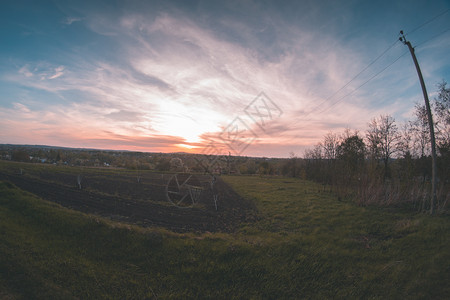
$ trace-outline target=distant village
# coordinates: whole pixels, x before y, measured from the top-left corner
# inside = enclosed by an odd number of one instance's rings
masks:
[[[262,158],[226,155],[216,156],[208,156],[200,154],[178,153],[162,153],[140,152],[105,150],[68,148],[45,146],[17,145],[2,144],[0,147],[0,159],[5,160],[32,163],[74,166],[113,168],[121,168],[143,170],[152,170],[164,172],[187,172],[223,174],[250,174],[273,175],[286,175],[288,171],[286,167],[289,159],[275,158]]]

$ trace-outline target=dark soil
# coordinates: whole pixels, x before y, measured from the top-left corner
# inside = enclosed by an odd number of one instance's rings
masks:
[[[174,205],[167,197],[167,186],[173,174],[146,173],[140,176],[109,173],[104,171],[100,172],[91,169],[87,174],[81,175],[81,189],[79,188],[76,175],[70,173],[48,171],[22,174],[8,173],[0,173],[0,180],[7,180],[24,190],[34,194],[42,198],[59,204],[66,207],[87,213],[95,214],[115,220],[136,224],[147,227],[152,226],[164,227],[177,232],[185,232],[189,231],[200,232],[220,232],[233,232],[241,222],[250,222],[256,219],[256,209],[252,203],[244,199],[218,177],[211,187],[211,177],[206,175],[195,175],[196,185],[202,186],[202,192],[196,204],[185,207]],[[218,195],[217,210],[213,198],[214,194]],[[178,175],[181,179],[189,175]]]

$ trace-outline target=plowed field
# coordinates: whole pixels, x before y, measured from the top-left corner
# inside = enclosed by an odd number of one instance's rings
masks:
[[[72,209],[142,226],[153,226],[164,227],[177,232],[195,231],[226,232],[234,231],[241,222],[250,222],[256,219],[256,211],[252,203],[244,199],[218,177],[212,187],[211,182],[212,178],[208,175],[192,175],[191,179],[195,179],[196,186],[201,188],[200,195],[193,206],[188,189],[180,189],[182,193],[188,193],[184,202],[189,202],[177,205],[178,201],[169,193],[170,200],[167,193],[177,188],[174,184],[174,174],[165,174],[149,172],[135,172],[123,170],[87,168],[78,168],[50,166],[42,167],[24,164],[12,164],[4,164],[0,170],[0,180],[7,180],[24,190],[37,195],[42,198]],[[180,185],[191,175],[187,174],[178,174],[177,178]],[[217,210],[214,201],[213,194],[217,195]]]

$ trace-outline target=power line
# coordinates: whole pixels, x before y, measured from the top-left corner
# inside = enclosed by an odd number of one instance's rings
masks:
[[[377,61],[383,56],[397,44],[398,40],[397,40],[385,50],[376,58],[358,73],[348,82],[335,92],[310,111],[302,117],[305,118],[315,111],[325,103],[346,87]],[[325,112],[343,100],[347,97],[354,93],[379,75],[386,70],[404,56],[407,52],[407,51],[403,53],[388,65],[372,76],[352,91],[343,96],[332,103],[328,106],[318,112],[319,114]],[[450,11],[450,9],[447,9],[410,31],[408,34],[411,34],[445,14]],[[450,31],[450,27],[440,33],[416,45],[416,47],[421,45],[449,31]],[[297,123],[297,120],[293,125]]]
[[[379,75],[386,70],[409,52],[407,51],[406,51],[389,64],[360,85],[352,91],[347,94],[343,96],[327,107],[326,107],[322,110],[318,112],[320,114],[325,112],[352,94],[365,85]],[[307,126],[303,126],[304,129]],[[298,138],[298,135],[294,136]]]
[[[416,47],[417,47],[432,40],[445,33],[449,31],[450,31],[450,28],[449,28],[445,30],[436,35],[435,35],[428,39],[417,44],[416,43]]]
[[[321,107],[329,100],[342,90],[352,82],[358,77],[366,70],[382,57],[397,44],[400,40],[396,40],[379,55],[373,60],[364,68],[359,72],[349,81],[339,89],[303,116],[301,120],[305,121],[304,120],[311,114]],[[351,92],[347,94],[340,98],[329,106],[319,112],[322,113],[329,109],[350,95],[373,79],[384,71],[406,54],[408,52],[404,52],[404,53],[391,63],[380,71],[367,80]],[[301,119],[297,119],[292,125],[297,124]],[[294,136],[298,138],[298,135]],[[305,128],[306,126],[300,127]]]
[[[305,115],[303,116],[305,117],[309,116],[312,113],[317,109],[319,108],[338,93],[346,87],[351,83],[376,62],[390,50],[398,43],[398,40],[397,40],[387,48],[377,57],[373,60],[364,68],[359,72],[349,81],[336,91],[320,103]]]
[[[448,9],[435,16],[429,20],[417,27],[410,31],[409,33],[405,34],[405,36],[408,36],[406,35],[411,34],[419,29],[435,20],[441,16],[445,14],[450,11],[450,9]]]
[[[408,52],[406,50],[405,52],[395,59],[395,60],[385,67],[380,71],[375,74],[367,80],[352,91],[345,95],[340,98],[333,103],[332,104],[321,111],[318,112],[321,113],[322,113],[328,110],[335,105],[340,102],[345,98],[349,96],[365,85],[376,77],[387,69],[391,66],[401,58]]]
[[[391,66],[401,58],[408,52],[406,51],[398,57],[392,62],[380,71],[375,74],[355,89],[347,94],[343,96],[331,104],[331,105],[320,111],[317,113],[322,113],[328,110],[340,102],[345,98],[349,96],[365,85],[372,80]],[[416,47],[422,45],[427,42],[438,37],[439,36],[449,31],[450,31],[450,28],[447,29],[432,37],[416,45]],[[445,13],[450,10],[450,9],[441,14],[439,15],[441,15]],[[422,26],[430,22],[429,20],[428,22],[423,24]]]
[[[360,75],[377,61],[392,48],[397,44],[398,40],[397,40],[376,58],[357,74],[348,82],[330,96],[323,101],[312,110],[306,114],[306,116],[310,115],[315,110],[322,105],[327,101],[333,97],[352,82]],[[407,53],[405,52],[390,64],[370,78],[351,92],[340,98],[335,102],[328,107],[330,108],[341,101],[341,100],[350,95],[373,79],[380,74]],[[450,9],[447,9],[423,23],[409,32],[408,34],[411,34],[426,25],[432,22],[445,14],[450,11]],[[445,33],[450,30],[450,27],[440,33],[416,45],[416,47],[421,45]]]
[[[392,48],[397,44],[398,40],[397,40],[376,58],[358,73],[348,82],[335,92],[310,111],[304,117],[308,116],[315,111],[320,107],[327,101],[334,97],[338,93],[346,87],[383,56]],[[391,63],[371,77],[355,89],[349,93],[343,96],[329,106],[318,112],[322,113],[326,111],[340,102],[345,98],[349,96],[365,85],[373,79],[383,72],[402,57],[408,52],[405,52],[401,55]],[[419,29],[432,22],[443,15],[450,11],[450,9],[447,9],[410,31],[408,34],[411,34]],[[436,35],[416,45],[417,47],[436,38],[441,35],[449,31],[450,31],[450,27]]]
[[[371,77],[355,89],[349,93],[343,96],[333,103],[328,107],[318,113],[323,113],[341,101],[355,92],[387,69],[396,62],[408,52],[406,51],[397,58],[391,63]],[[330,97],[325,100],[329,99],[346,86],[351,82],[375,62],[396,44],[397,41],[393,44],[371,63],[365,68],[360,72],[350,81]],[[410,34],[433,21],[439,17],[450,11],[448,8],[447,10],[437,15],[431,19],[419,26],[412,30],[409,34]],[[428,42],[449,31],[450,31],[450,27],[436,35],[416,45],[416,47]]]
[[[303,120],[314,112],[315,112],[327,102],[351,83],[357,78],[365,71],[369,68],[382,57],[397,44],[398,40],[397,40],[392,44],[365,67],[359,72],[349,81],[336,91],[304,115],[303,116]],[[404,56],[408,52],[405,52],[398,57],[388,65],[372,76],[352,91],[341,97],[323,109],[318,111],[318,113],[322,113],[330,109],[337,104],[346,98],[354,93],[379,75],[386,70]],[[447,9],[410,31],[408,34],[411,34],[416,31],[440,17],[450,11],[450,9]],[[445,33],[450,30],[450,28],[416,45],[418,46],[423,44]],[[298,123],[298,118],[297,120],[293,125]]]

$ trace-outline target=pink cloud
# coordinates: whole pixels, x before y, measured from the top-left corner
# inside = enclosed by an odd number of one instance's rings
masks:
[[[91,61],[75,55],[76,65],[66,66],[44,62],[24,64],[9,80],[24,86],[55,95],[62,103],[46,104],[45,99],[31,99],[42,105],[26,106],[26,102],[15,104],[14,110],[2,109],[0,125],[5,129],[0,135],[4,142],[39,143],[119,149],[140,149],[150,151],[168,151],[187,145],[193,151],[202,152],[211,139],[219,146],[218,136],[237,117],[243,118],[257,135],[255,142],[245,150],[244,155],[287,156],[290,152],[316,143],[330,130],[342,131],[346,126],[363,128],[375,111],[366,105],[369,97],[363,93],[355,93],[331,109],[325,109],[356,87],[350,85],[335,93],[349,81],[365,62],[362,56],[349,46],[338,42],[330,35],[318,37],[313,33],[281,23],[274,25],[284,28],[279,38],[285,42],[284,51],[272,60],[261,59],[260,54],[244,46],[219,38],[215,32],[199,25],[192,19],[165,14],[149,19],[137,14],[124,14],[119,21],[94,14],[86,16],[86,23],[95,31],[121,40],[120,59],[117,63],[104,60]],[[244,109],[262,90],[283,110],[283,115],[271,121],[263,132],[246,116]],[[233,23],[229,20],[221,20],[221,25],[239,31],[252,42],[252,32],[242,24]],[[154,34],[162,40],[156,43],[151,39]],[[80,20],[66,19],[68,25]],[[67,95],[78,91],[77,98]],[[401,110],[401,105],[391,107]]]

